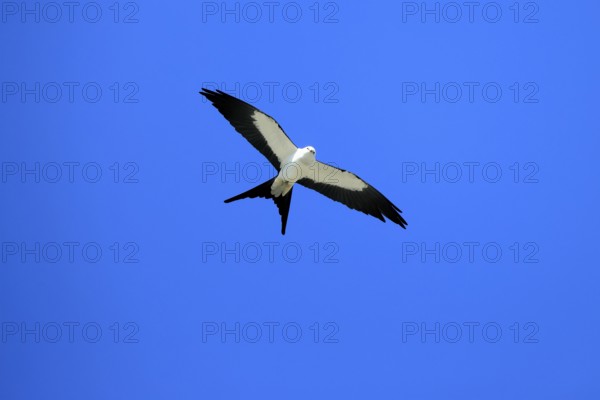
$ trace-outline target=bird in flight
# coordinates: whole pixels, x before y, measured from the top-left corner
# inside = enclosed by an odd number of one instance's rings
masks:
[[[278,208],[282,224],[281,233],[285,234],[293,187],[296,183],[319,192],[333,200],[385,222],[385,217],[404,228],[408,225],[400,214],[401,210],[376,189],[351,172],[317,161],[315,147],[309,146],[300,149],[292,142],[278,123],[273,118],[251,105],[220,90],[214,91],[203,88],[200,94],[206,97],[240,134],[255,148],[266,157],[278,172],[275,177],[243,193],[224,201],[228,203],[242,199],[259,197],[273,200]]]

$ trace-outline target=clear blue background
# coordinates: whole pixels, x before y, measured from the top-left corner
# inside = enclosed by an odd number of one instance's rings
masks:
[[[202,2],[152,2],[123,4],[116,24],[110,2],[98,2],[104,13],[97,24],[84,21],[79,7],[71,24],[66,14],[56,23],[6,13],[0,25],[0,81],[44,85],[50,82],[97,82],[104,94],[98,103],[87,102],[77,90],[73,103],[64,97],[56,103],[13,94],[0,102],[0,162],[9,163],[96,162],[104,173],[98,183],[86,183],[81,177],[52,183],[9,175],[0,185],[0,241],[5,243],[95,242],[104,252],[99,263],[86,262],[79,254],[72,264],[65,255],[56,263],[10,255],[0,264],[0,319],[5,337],[0,343],[0,399],[151,398],[433,398],[599,398],[598,368],[597,209],[598,199],[598,2],[540,2],[535,24],[522,22],[535,8],[522,9],[516,24],[510,2],[499,2],[503,11],[499,23],[486,22],[479,7],[471,24],[466,14],[456,23],[404,14],[402,2],[316,4],[321,11],[315,23],[314,4],[299,2],[303,15],[296,24],[282,18],[282,2],[269,23],[267,9],[256,23],[251,9],[236,22],[234,16],[208,15]],[[228,90],[251,83],[278,82],[274,100],[263,94],[253,103],[277,119],[298,146],[314,145],[319,158],[355,172],[374,185],[402,209],[409,226],[406,231],[350,210],[302,187],[295,189],[286,237],[282,237],[275,205],[261,199],[223,205],[223,200],[258,184],[229,175],[203,175],[207,167],[265,162],[197,92],[206,82],[224,83]],[[498,82],[504,93],[495,104],[478,96],[453,103],[415,96],[403,101],[403,82],[450,82]],[[498,163],[504,176],[495,184],[476,176],[474,182],[403,176],[404,163],[448,164],[465,162]],[[495,243],[503,249],[502,259],[492,264],[477,251],[474,263],[464,254],[455,262],[406,254],[407,247],[466,242]],[[272,343],[264,336],[255,344],[246,337],[203,335],[203,326],[247,327],[268,322],[280,324]],[[471,322],[480,324],[471,343],[466,328],[456,344],[446,335],[404,336],[407,326],[449,327]],[[7,335],[6,328],[80,324],[72,344],[65,329],[58,343],[33,335]],[[137,263],[113,262],[110,245],[135,242]],[[136,163],[138,183],[114,183],[110,166],[118,161],[123,175],[126,162]],[[510,165],[535,162],[537,183],[514,182]],[[514,102],[509,86],[536,83],[536,103]],[[524,263],[524,249],[515,263],[510,245],[536,245],[535,263]],[[282,337],[281,327],[289,322],[301,327],[304,336],[295,344]],[[81,326],[96,323],[104,333],[96,344],[82,338]],[[282,96],[281,88],[290,81],[301,86],[304,95],[296,102]],[[503,329],[496,344],[481,334],[481,326],[491,323]],[[129,103],[113,101],[112,83],[118,82],[122,95],[139,88]],[[265,250],[253,263],[254,253],[230,255],[237,243]],[[303,250],[295,263],[280,252],[285,245]],[[273,263],[263,243],[277,242]],[[337,331],[325,344],[326,324]],[[122,23],[132,11],[137,22]],[[311,88],[316,82],[321,91],[316,99]],[[313,338],[315,322],[319,324],[320,338]],[[519,339],[510,328],[519,323]],[[121,334],[114,343],[114,323]]]

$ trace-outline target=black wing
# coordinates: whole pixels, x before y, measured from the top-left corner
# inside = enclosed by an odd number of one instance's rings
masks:
[[[248,140],[258,151],[262,153],[277,170],[280,170],[282,162],[288,157],[295,152],[297,148],[285,133],[281,127],[273,118],[247,103],[219,90],[213,91],[203,88],[200,94],[206,97],[242,136]]]
[[[385,222],[385,217],[404,228],[406,228],[407,223],[400,214],[401,210],[376,189],[354,174],[324,163],[316,162],[315,166],[309,170],[308,176],[297,181],[302,185],[314,190],[328,197],[333,200],[344,204],[350,208],[357,210],[377,218]]]

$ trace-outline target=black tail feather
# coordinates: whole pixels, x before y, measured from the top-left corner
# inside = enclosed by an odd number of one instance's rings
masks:
[[[286,228],[291,200],[293,187],[285,196],[274,197],[271,193],[271,187],[275,177],[247,191],[224,201],[226,203],[228,203],[246,198],[254,198],[259,197],[273,200],[277,206],[281,217],[282,227],[281,233],[285,235]]]
[[[282,235],[285,235],[286,228],[289,210],[291,201],[293,186],[288,193],[284,196],[274,197],[273,199],[279,210],[279,214],[281,215],[282,229],[281,231]]]
[[[275,178],[273,178],[249,190],[238,195],[228,199],[223,202],[228,203],[235,201],[246,198],[254,198],[258,197],[267,198],[272,198],[271,191],[271,186]]]

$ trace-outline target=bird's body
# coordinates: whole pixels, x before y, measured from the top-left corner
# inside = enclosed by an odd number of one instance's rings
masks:
[[[401,210],[373,187],[353,173],[316,161],[316,150],[311,146],[300,148],[296,147],[276,121],[271,117],[247,103],[223,92],[203,89],[200,93],[208,99],[242,136],[268,159],[278,172],[275,177],[250,190],[226,200],[227,203],[246,198],[260,197],[273,199],[279,210],[282,221],[282,235],[285,232],[293,188],[297,182],[351,208],[385,221],[385,217],[404,228],[407,224],[400,214]]]
[[[299,148],[287,157],[283,163],[279,172],[275,179],[271,188],[271,194],[276,197],[281,196],[285,196],[291,189],[296,182],[300,179],[310,177],[312,170],[313,172],[316,161],[316,153],[313,147],[309,146],[303,148]]]

